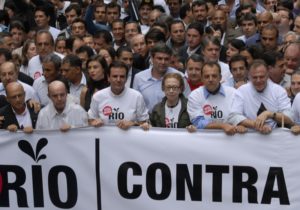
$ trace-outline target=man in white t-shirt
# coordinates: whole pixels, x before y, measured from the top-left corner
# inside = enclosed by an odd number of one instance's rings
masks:
[[[44,57],[52,53],[54,53],[63,58],[64,56],[58,53],[54,52],[54,40],[50,32],[46,30],[40,30],[42,31],[38,31],[35,37],[35,42],[37,51],[37,55],[33,57],[29,60],[27,71],[28,72],[23,72],[34,79],[36,79],[43,75],[42,65],[42,61]]]
[[[204,86],[198,88],[193,91],[190,95],[188,99],[187,111],[193,124],[199,129],[222,129],[227,135],[232,135],[238,132],[242,133],[246,131],[245,127],[239,126],[233,126],[227,123],[226,121],[230,111],[230,109],[235,91],[235,89],[221,84],[221,68],[218,62],[210,61],[203,64],[201,75],[202,81]]]
[[[135,125],[140,125],[144,129],[148,129],[149,125],[147,122],[149,118],[148,112],[142,95],[137,91],[127,87],[125,87],[128,71],[128,67],[123,63],[118,61],[114,61],[111,65],[108,72],[108,78],[111,86],[99,91],[94,94],[91,102],[90,109],[88,112],[90,125],[95,126],[101,126],[104,124],[116,125],[118,127],[125,130]]]
[[[293,118],[290,101],[288,97],[285,89],[271,81],[268,76],[268,71],[266,63],[262,60],[254,60],[249,70],[249,76],[250,82],[240,87],[235,94],[229,118],[229,122],[235,125],[240,125],[254,129],[264,134],[270,133],[277,125],[283,121],[285,125],[293,125]]]

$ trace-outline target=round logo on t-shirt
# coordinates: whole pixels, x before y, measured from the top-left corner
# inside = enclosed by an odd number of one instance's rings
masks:
[[[112,108],[109,106],[105,106],[102,111],[105,116],[107,116],[111,115],[112,112]]]
[[[212,107],[211,106],[207,104],[208,105],[204,105],[203,110],[203,111],[205,115],[211,115],[213,111]]]
[[[170,122],[169,118],[166,117],[165,119],[165,123],[166,127],[169,127]]]
[[[36,79],[40,77],[41,77],[41,73],[39,72],[35,72],[34,75],[34,79]]]

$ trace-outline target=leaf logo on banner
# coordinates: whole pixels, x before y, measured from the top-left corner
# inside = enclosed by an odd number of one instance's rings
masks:
[[[38,142],[36,146],[36,149],[34,153],[34,151],[31,144],[28,141],[24,140],[20,140],[18,143],[18,145],[21,150],[22,151],[28,155],[29,155],[37,164],[40,160],[45,159],[48,157],[44,154],[41,154],[39,157],[39,154],[43,148],[47,145],[48,141],[46,138],[41,138]]]

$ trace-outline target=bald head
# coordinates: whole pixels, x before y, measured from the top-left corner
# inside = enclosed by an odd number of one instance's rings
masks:
[[[52,82],[48,85],[48,93],[51,94],[49,93],[54,93],[58,90],[63,90],[67,93],[66,87],[64,83],[60,81],[56,80]]]
[[[16,113],[21,114],[25,111],[26,107],[25,102],[25,92],[23,86],[19,83],[15,82],[11,82],[6,86],[6,90],[7,100]]]
[[[25,93],[23,86],[20,83],[16,82],[12,82],[8,84],[7,83],[6,89],[6,93],[7,97],[9,97],[14,93],[19,91],[20,92]]]
[[[51,82],[48,87],[48,95],[51,100],[52,101],[54,106],[58,113],[62,113],[65,108],[67,101],[67,90],[65,85],[63,82],[59,81],[56,80],[56,81]]]

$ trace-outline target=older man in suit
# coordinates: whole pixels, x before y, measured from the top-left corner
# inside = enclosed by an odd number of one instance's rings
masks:
[[[38,113],[35,112],[34,109],[27,105],[25,101],[25,92],[23,87],[20,83],[16,82],[12,82],[8,84],[7,83],[6,90],[7,100],[9,104],[0,109],[0,116],[1,116],[5,117],[4,118],[1,125],[0,123],[0,128],[6,129],[12,132],[14,132],[20,129],[27,133],[31,133],[35,127],[37,119]]]

